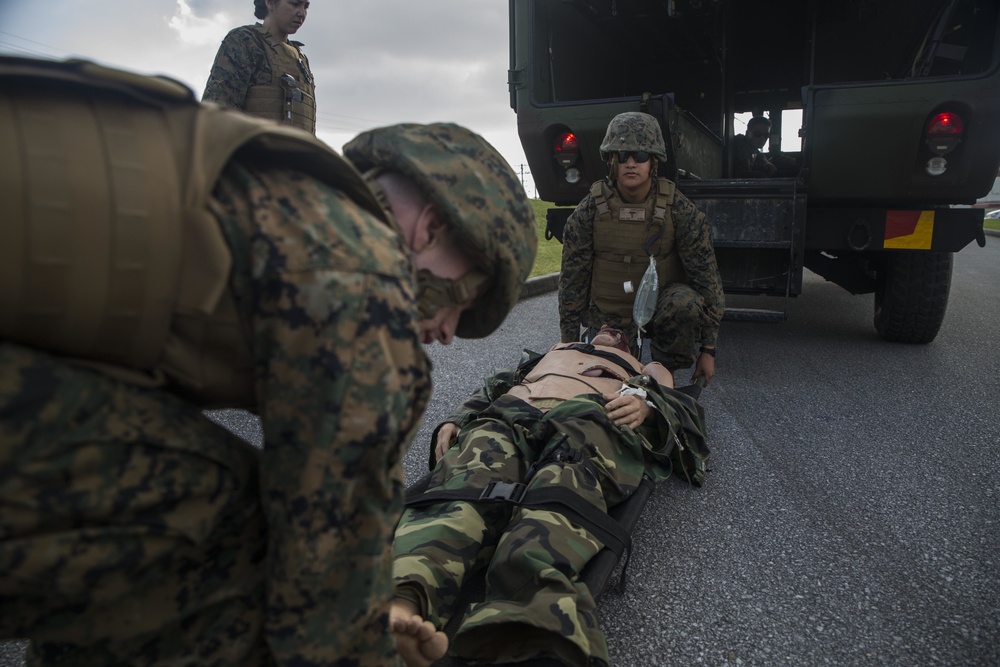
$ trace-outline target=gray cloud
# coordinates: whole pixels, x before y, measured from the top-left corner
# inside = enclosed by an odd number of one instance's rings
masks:
[[[508,6],[501,0],[366,0],[355,2],[312,0],[307,22],[295,37],[304,41],[317,83],[319,135],[337,148],[363,129],[399,122],[455,121],[486,136],[515,166],[524,159],[516,133],[516,118],[510,108],[506,82],[508,63]],[[121,3],[82,3],[77,0],[51,0],[47,3],[31,2],[15,3],[16,10],[0,28],[61,49],[64,55],[78,55],[136,71],[164,73],[186,82],[200,95],[219,42],[229,28],[254,22],[252,0],[185,0],[192,16],[167,27],[178,14],[178,0],[149,0]],[[205,32],[218,29],[218,36]]]
[[[225,12],[235,15],[245,15],[249,21],[253,19],[253,0],[187,0],[187,4],[194,13],[200,16],[205,16],[219,12]]]
[[[488,128],[509,124],[514,114],[506,107],[507,11],[505,2],[473,3],[454,0],[431,0],[424,2],[374,1],[332,7],[314,3],[307,22],[300,33],[316,74],[321,115],[327,112],[386,122],[398,119],[421,121],[475,118],[477,127]]]

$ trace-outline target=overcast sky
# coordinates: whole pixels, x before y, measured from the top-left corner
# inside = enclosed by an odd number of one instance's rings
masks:
[[[401,122],[453,121],[474,130],[491,142],[519,174],[523,165],[527,195],[535,195],[518,137],[506,83],[508,64],[508,3],[503,0],[366,0],[360,1],[312,0],[306,23],[293,38],[303,42],[317,83],[317,135],[338,151],[348,140],[364,129]],[[55,58],[81,57],[142,73],[168,75],[190,86],[200,98],[219,44],[230,28],[255,22],[252,0],[0,0],[0,53]]]

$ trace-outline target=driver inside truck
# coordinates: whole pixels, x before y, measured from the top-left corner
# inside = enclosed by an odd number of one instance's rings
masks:
[[[768,118],[761,116],[754,116],[748,121],[746,133],[734,136],[733,149],[733,173],[736,178],[759,177],[771,177],[777,175],[778,169],[762,151],[769,138],[771,123]]]
[[[795,176],[798,172],[798,162],[793,156],[777,151],[772,151],[766,154],[762,152],[765,145],[769,142],[772,124],[770,120],[763,116],[753,116],[748,122],[745,134],[735,135],[733,145],[733,175],[738,178],[749,178]]]
[[[434,467],[425,492],[411,495],[394,537],[393,574],[395,595],[389,620],[406,667],[426,667],[450,650],[451,655],[480,664],[504,664],[544,658],[550,664],[584,667],[609,664],[605,638],[596,621],[594,596],[579,576],[585,565],[606,546],[624,551],[629,533],[607,515],[608,509],[627,500],[647,474],[655,482],[681,471],[693,485],[703,482],[707,457],[704,422],[694,398],[674,389],[672,374],[657,361],[644,365],[630,354],[625,332],[603,326],[590,343],[561,343],[521,364],[516,370],[495,373],[454,415],[438,426],[432,438]],[[485,567],[485,599],[466,608],[459,591],[476,566]],[[454,615],[467,609],[450,644],[444,629]]]

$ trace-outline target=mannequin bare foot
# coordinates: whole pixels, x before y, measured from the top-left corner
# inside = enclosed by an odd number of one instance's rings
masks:
[[[390,626],[396,641],[397,648],[407,667],[427,667],[446,653],[448,645],[448,638],[444,633],[436,630],[432,623],[423,619],[418,613],[419,611],[415,604],[408,600],[396,597],[393,601],[390,613]]]

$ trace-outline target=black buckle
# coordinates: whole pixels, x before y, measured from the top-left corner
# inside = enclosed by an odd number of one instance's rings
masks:
[[[515,504],[520,504],[525,492],[526,486],[522,483],[491,482],[483,491],[479,499],[481,501],[504,502]]]

